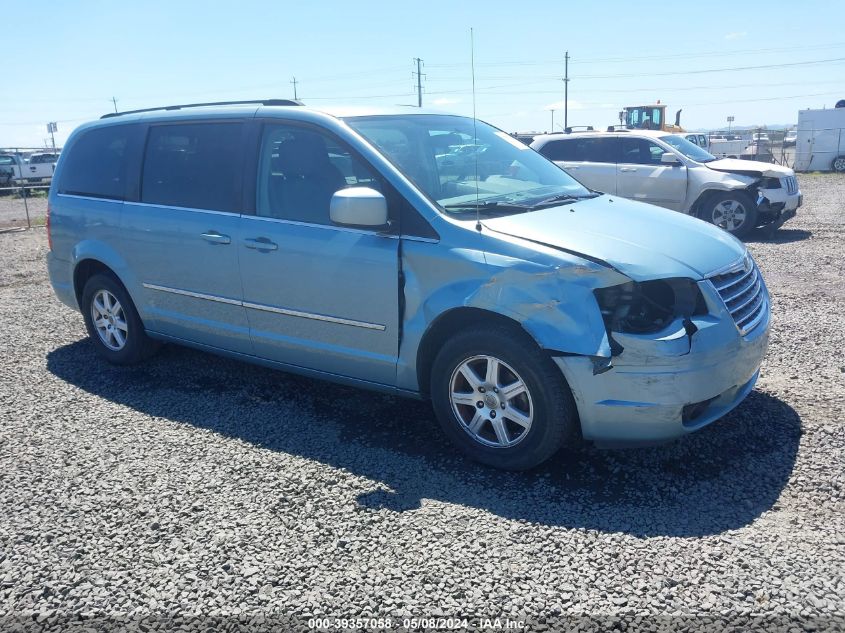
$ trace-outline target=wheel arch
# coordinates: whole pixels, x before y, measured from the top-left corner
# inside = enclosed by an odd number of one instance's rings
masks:
[[[721,194],[736,192],[741,192],[753,197],[751,189],[754,185],[749,186],[733,187],[720,187],[712,186],[703,190],[699,195],[690,208],[690,214],[700,218],[706,204],[714,197]]]
[[[428,327],[420,340],[416,361],[416,370],[420,393],[427,397],[430,391],[431,369],[438,352],[446,341],[457,332],[472,327],[494,324],[514,328],[522,333],[532,341],[538,348],[543,349],[542,345],[517,321],[502,314],[480,308],[462,306],[450,309],[437,317]]]
[[[73,288],[77,303],[81,308],[82,304],[82,294],[85,286],[88,280],[95,275],[103,273],[112,275],[115,279],[131,297],[126,285],[115,271],[109,266],[98,259],[92,257],[88,257],[78,261],[74,268],[73,275]]]

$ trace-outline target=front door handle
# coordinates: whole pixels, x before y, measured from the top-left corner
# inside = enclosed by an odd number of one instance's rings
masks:
[[[259,238],[250,238],[244,240],[244,245],[248,248],[265,251],[278,250],[278,245],[265,237],[261,237]]]
[[[228,235],[223,235],[213,231],[201,234],[201,237],[205,240],[211,243],[220,244],[231,244],[231,239]]]
[[[631,167],[621,167],[620,170],[622,172],[636,172],[637,170],[637,168]]]

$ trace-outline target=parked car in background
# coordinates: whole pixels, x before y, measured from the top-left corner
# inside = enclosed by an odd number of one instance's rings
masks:
[[[766,163],[742,160],[719,159],[677,134],[654,131],[615,131],[548,135],[537,137],[531,147],[553,161],[591,189],[653,204],[690,214],[710,222],[737,236],[742,236],[754,227],[769,223],[774,230],[794,215],[803,201],[792,169]]]
[[[788,130],[785,134],[783,140],[783,145],[787,147],[796,145],[797,137],[797,130]]]
[[[11,172],[11,184],[16,186],[27,185],[49,184],[52,179],[58,155],[51,153],[36,153],[26,158],[16,153],[3,154],[4,160],[10,162]],[[4,168],[0,164],[0,169]]]
[[[17,165],[18,165],[15,155],[11,154],[0,154],[0,187],[8,187],[12,185],[14,180]]]
[[[749,141],[744,140],[740,137],[732,138],[725,136],[710,136],[708,140],[708,147],[706,151],[717,158],[725,158],[738,159],[747,153],[746,151],[749,145]]]
[[[59,157],[59,153],[48,152],[50,153],[33,153],[27,158],[27,162],[31,165],[46,164],[50,164],[55,165]]]
[[[686,132],[679,135],[681,136],[690,142],[706,150],[710,146],[708,135],[701,133]]]
[[[75,130],[61,155],[48,204],[49,277],[62,302],[81,311],[95,351],[107,361],[124,365],[141,361],[165,340],[293,372],[399,395],[430,399],[445,435],[474,459],[505,469],[526,469],[545,461],[578,435],[605,444],[660,442],[698,430],[737,406],[753,388],[767,345],[770,319],[769,296],[759,271],[741,242],[700,221],[653,206],[591,192],[545,158],[504,132],[471,118],[404,110],[332,116],[288,101],[210,107],[180,106],[108,117]],[[483,147],[488,174],[439,169],[436,154],[451,145]]]

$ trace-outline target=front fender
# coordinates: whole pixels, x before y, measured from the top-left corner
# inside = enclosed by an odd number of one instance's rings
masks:
[[[611,350],[603,320],[593,294],[593,289],[627,281],[627,277],[611,269],[562,253],[554,264],[543,264],[471,249],[446,249],[436,244],[409,242],[403,246],[402,263],[405,305],[397,380],[399,388],[417,390],[416,360],[426,333],[439,316],[457,308],[475,308],[506,317],[520,324],[534,339],[541,348],[561,353],[610,358]]]

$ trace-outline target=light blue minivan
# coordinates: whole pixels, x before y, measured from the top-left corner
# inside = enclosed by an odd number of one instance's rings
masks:
[[[297,373],[400,395],[430,399],[445,434],[472,458],[501,468],[524,469],[538,465],[579,435],[604,445],[656,443],[681,436],[714,421],[739,404],[755,384],[768,341],[770,314],[768,290],[742,242],[706,222],[659,208],[590,191],[545,158],[502,131],[470,118],[412,110],[328,114],[288,100],[169,107],[110,115],[75,130],[60,156],[48,202],[49,274],[58,298],[81,312],[94,347],[108,362],[124,364],[142,361],[162,342],[177,343]]]

